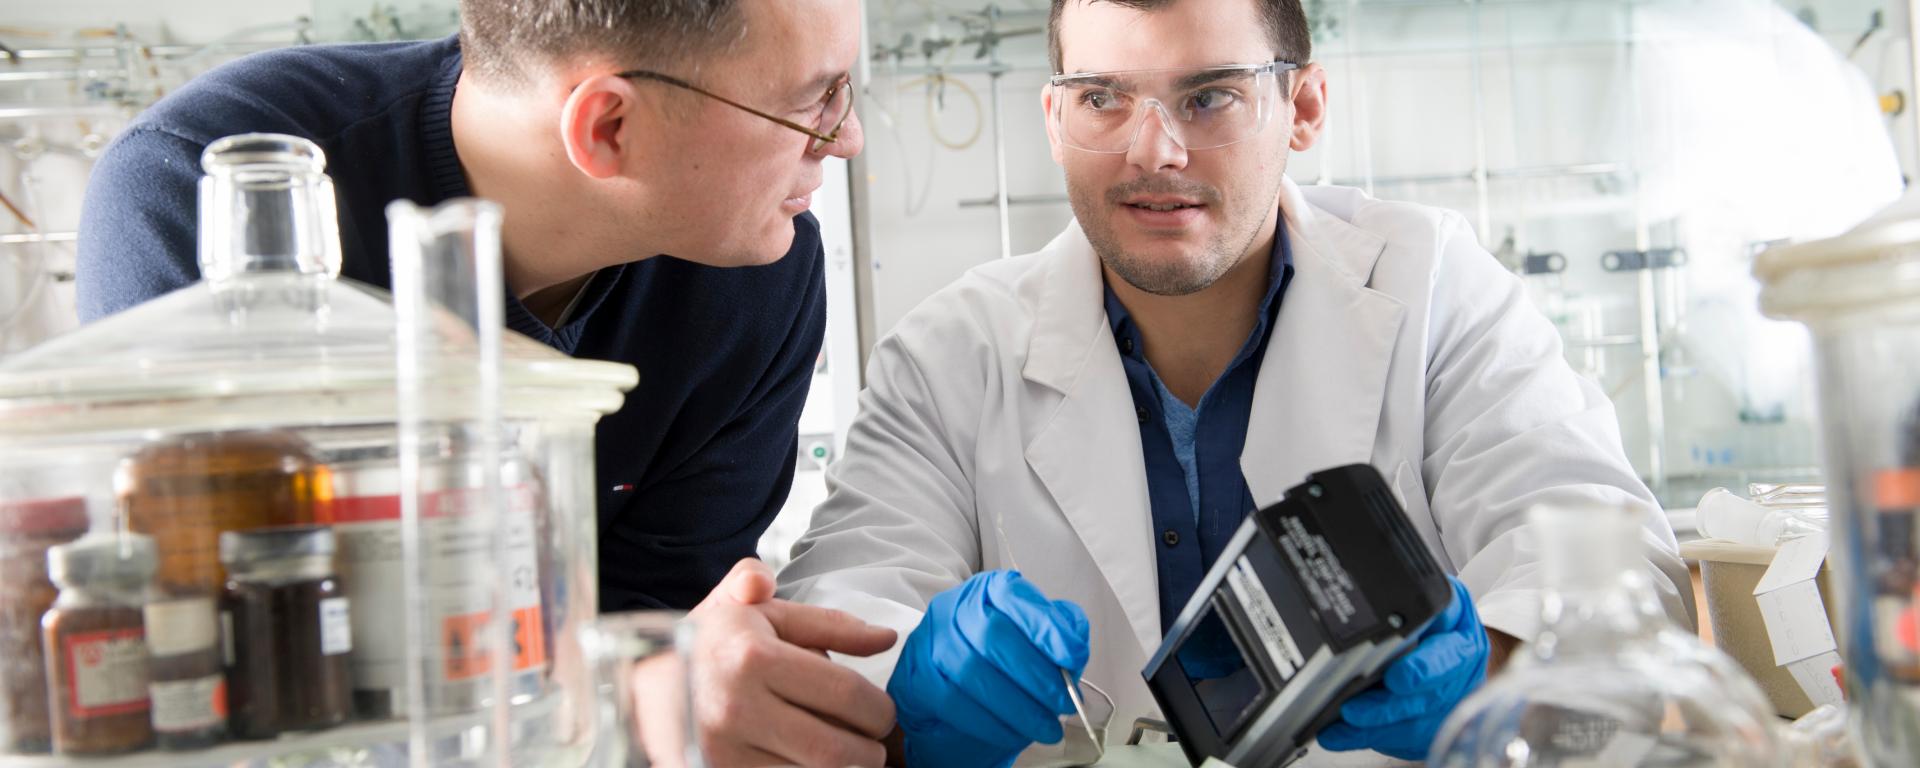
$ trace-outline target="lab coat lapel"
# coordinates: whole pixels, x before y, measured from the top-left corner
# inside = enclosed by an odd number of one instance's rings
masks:
[[[1241,466],[1256,505],[1271,505],[1312,472],[1370,460],[1379,424],[1393,349],[1406,310],[1403,303],[1365,286],[1386,241],[1328,213],[1311,208],[1292,181],[1285,182],[1283,198],[1295,270],[1259,372]]]
[[[1150,510],[1135,407],[1104,310],[1103,282],[1097,257],[1075,223],[1049,246],[1046,282],[1038,294],[1024,378],[1058,392],[1060,401],[1026,449],[1026,459],[1095,561],[1130,623],[1143,654],[1157,647],[1161,634]]]

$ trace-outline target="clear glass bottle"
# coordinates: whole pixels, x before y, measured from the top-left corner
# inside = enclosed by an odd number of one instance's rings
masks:
[[[1444,768],[1486,768],[1494,766],[1721,766],[1745,768],[1774,765],[1778,757],[1770,710],[1762,693],[1731,659],[1674,626],[1661,609],[1643,563],[1640,513],[1608,508],[1537,508],[1529,514],[1529,526],[1539,541],[1544,575],[1539,635],[1517,652],[1504,670],[1456,708],[1430,751],[1430,764]]]

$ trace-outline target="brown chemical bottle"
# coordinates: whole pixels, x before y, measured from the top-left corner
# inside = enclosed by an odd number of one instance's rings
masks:
[[[85,500],[76,498],[0,502],[0,754],[44,754],[53,748],[45,659],[42,648],[42,618],[53,604],[58,592],[47,576],[47,552],[50,547],[77,539],[86,532],[89,522]]]
[[[335,575],[335,538],[332,530],[322,526],[291,526],[225,533],[220,538],[220,558],[231,572],[220,605],[230,638],[227,683],[230,734],[239,739],[266,739],[288,731],[319,730],[346,722],[351,713],[352,689],[349,664],[352,647],[350,605]]]
[[[150,719],[148,651],[143,624],[143,606],[149,592],[156,561],[152,539],[138,534],[102,534],[49,548],[47,574],[62,589],[51,610],[42,618],[55,752],[65,755],[108,755],[138,750],[151,745],[154,735]]]
[[[223,532],[315,522],[317,510],[331,499],[331,482],[324,467],[313,458],[310,446],[294,433],[269,431],[239,431],[179,436],[147,446],[123,463],[115,480],[129,530],[152,536],[161,555],[157,582],[162,591],[183,596],[220,594],[227,576],[219,560],[219,537]]]

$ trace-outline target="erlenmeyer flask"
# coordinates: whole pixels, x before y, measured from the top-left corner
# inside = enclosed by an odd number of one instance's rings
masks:
[[[1541,594],[1541,631],[1504,669],[1452,713],[1430,752],[1430,764],[1447,768],[1614,766],[1769,766],[1778,758],[1768,704],[1756,686],[1728,657],[1674,627],[1660,609],[1643,565],[1640,513],[1608,508],[1537,508],[1529,514],[1529,526],[1540,542],[1546,582]]]

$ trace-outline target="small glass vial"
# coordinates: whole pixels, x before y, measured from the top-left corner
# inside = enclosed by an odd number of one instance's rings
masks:
[[[221,605],[229,639],[228,677],[229,733],[240,739],[267,739],[284,732],[324,729],[347,721],[351,710],[350,653],[352,649],[349,603],[335,578],[335,538],[331,529],[321,526],[287,526],[221,534],[219,556],[229,575]]]
[[[150,656],[149,692],[152,705],[152,722],[159,748],[166,750],[198,750],[217,744],[224,735],[227,715],[224,673],[218,635],[214,598],[202,596],[151,602],[143,609]]]
[[[47,662],[54,752],[82,756],[115,754],[143,749],[153,742],[148,685],[148,655],[142,609],[157,564],[152,539],[138,534],[95,535],[48,549],[48,576],[61,590],[50,611],[43,617],[43,636]]]

